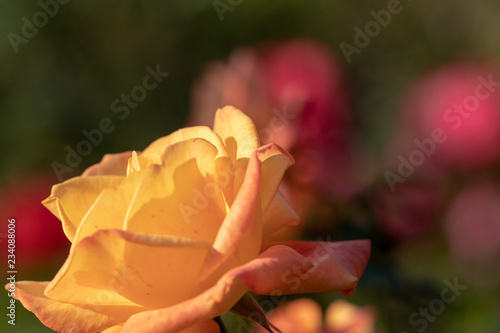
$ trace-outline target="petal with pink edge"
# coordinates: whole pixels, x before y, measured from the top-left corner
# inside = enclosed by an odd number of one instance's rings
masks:
[[[254,153],[248,165],[243,183],[229,212],[224,220],[211,249],[206,258],[203,267],[201,275],[202,280],[219,268],[224,261],[234,253],[238,265],[245,263],[254,258],[258,255],[260,249],[262,237],[261,221],[259,199],[259,192],[261,184],[261,171],[260,164],[255,153]]]
[[[280,242],[264,244],[263,248],[264,252],[260,254],[259,258],[244,266],[238,275],[250,288],[254,293],[267,294],[278,289],[282,294],[334,291],[342,291],[346,297],[353,293],[358,281],[362,274],[369,259],[371,242],[367,240],[357,240],[355,241],[329,242],[310,242],[300,241]]]

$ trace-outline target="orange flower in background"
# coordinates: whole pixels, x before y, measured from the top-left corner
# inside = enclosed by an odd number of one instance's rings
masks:
[[[201,332],[218,331],[218,325],[211,319],[226,312],[249,290],[261,294],[279,293],[283,294],[342,290],[346,296],[352,293],[366,265],[370,252],[370,241],[331,242],[283,242],[263,244],[269,234],[298,221],[295,213],[278,191],[285,170],[293,164],[293,159],[285,150],[272,143],[261,147],[254,124],[246,115],[231,106],[217,111],[213,130],[204,126],[186,128],[154,141],[142,153],[130,152],[105,156],[102,162],[89,168],[80,176],[54,186],[50,197],[42,203],[61,220],[65,234],[72,243],[69,257],[51,282],[20,281],[16,285],[16,298],[48,327],[61,332],[94,332],[108,329],[125,332]]]
[[[322,314],[322,310],[318,303],[310,299],[302,298],[281,305],[269,314],[269,321],[275,326],[285,333],[373,333],[375,325],[376,317],[375,309],[370,306],[360,307],[343,300],[337,300],[332,302],[328,307],[325,313],[325,323],[323,326]],[[260,327],[256,329],[256,333],[263,333],[268,332]]]

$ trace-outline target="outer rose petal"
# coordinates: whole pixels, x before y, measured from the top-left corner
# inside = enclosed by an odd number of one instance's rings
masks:
[[[53,186],[50,196],[41,203],[61,220],[65,234],[72,243],[76,232],[83,218],[103,189],[117,185],[125,178],[121,176],[97,176],[93,177],[78,177],[70,179],[62,183]]]
[[[151,308],[159,308],[173,305],[200,294],[208,287],[199,284],[199,271],[210,245],[197,240],[168,236],[133,233],[120,230],[101,230],[74,245],[68,259],[45,291],[46,297],[63,302],[102,305],[123,305],[138,304]]]
[[[113,154],[105,154],[100,162],[96,164],[91,166],[84,171],[81,176],[83,177],[92,176],[108,175],[112,175],[127,176],[127,166],[128,160],[132,155],[131,151],[121,153]]]
[[[368,261],[370,253],[370,240],[358,240],[356,241],[330,242],[311,242],[297,241],[268,243],[262,247],[267,250],[259,255],[259,259],[249,263],[239,275],[243,282],[248,285],[254,293],[267,294],[277,289],[285,294],[296,293],[335,291],[342,290],[345,296],[351,295]]]
[[[215,116],[214,125],[214,130],[221,138],[231,159],[234,161],[241,158],[250,158],[252,154],[260,145],[257,131],[252,120],[241,111],[231,106],[226,106],[221,109],[218,109]]]
[[[269,320],[272,324],[283,332],[290,333],[317,333],[321,332],[322,326],[322,310],[318,303],[310,299],[304,298],[289,302],[279,306],[268,315]],[[255,333],[266,333],[269,332],[262,327],[258,327]]]
[[[203,279],[213,272],[236,250],[235,256],[239,264],[247,262],[257,256],[259,252],[262,240],[262,234],[259,198],[259,192],[261,185],[261,168],[255,152],[248,165],[243,184],[228,214],[222,224],[212,247],[205,260],[201,274],[201,279]]]
[[[16,283],[16,294],[14,298],[20,301],[26,309],[34,313],[43,324],[52,329],[62,333],[80,333],[101,331],[102,330],[124,322],[133,314],[144,310],[144,308],[137,306],[104,306],[94,307],[86,305],[63,303],[52,300],[45,296],[44,291],[50,282],[20,281]]]

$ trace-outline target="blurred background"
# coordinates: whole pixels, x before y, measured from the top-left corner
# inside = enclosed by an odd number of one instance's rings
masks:
[[[0,197],[2,268],[6,263],[7,218],[16,218],[17,280],[51,280],[66,257],[69,247],[58,221],[39,202],[50,194],[51,185],[76,176],[107,153],[142,149],[155,139],[187,125],[210,125],[216,108],[230,104],[242,109],[256,122],[262,142],[274,141],[289,150],[298,162],[289,171],[281,189],[302,217],[302,225],[273,237],[329,241],[366,238],[373,240],[372,257],[354,295],[343,302],[340,292],[286,296],[286,301],[310,298],[275,310],[275,323],[301,318],[301,324],[314,317],[318,324],[302,329],[299,323],[285,332],[471,332],[500,333],[500,40],[500,2],[490,1],[298,1],[228,0],[84,2],[42,0],[38,2],[0,2],[0,90]],[[51,332],[17,302],[16,327],[8,325],[4,315],[0,327],[6,332]],[[231,332],[252,332],[250,325],[229,314],[224,318]],[[261,303],[267,312],[278,306],[261,296]],[[8,307],[9,297],[2,295],[2,308]]]

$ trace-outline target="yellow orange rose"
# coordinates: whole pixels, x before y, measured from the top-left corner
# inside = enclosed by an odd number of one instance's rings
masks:
[[[370,246],[368,241],[332,243],[308,242],[291,242],[262,245],[265,236],[285,226],[299,222],[297,216],[277,190],[285,171],[293,162],[292,157],[279,146],[272,144],[260,147],[253,121],[232,106],[217,110],[213,131],[207,127],[185,128],[152,142],[142,153],[130,152],[105,156],[100,163],[89,168],[80,176],[54,186],[51,195],[42,203],[61,220],[65,234],[73,244],[65,263],[51,282],[22,281],[17,283],[16,297],[48,327],[61,332],[93,332],[105,330],[128,332],[190,332],[218,330],[213,318],[229,310],[247,290],[266,294],[278,290],[283,293],[336,290],[352,292],[368,260]]]

